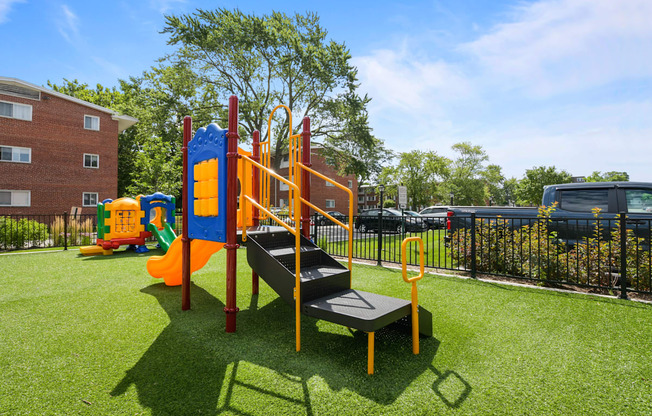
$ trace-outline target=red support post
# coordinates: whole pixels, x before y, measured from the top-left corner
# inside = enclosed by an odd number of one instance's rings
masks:
[[[260,172],[257,167],[253,167],[252,178],[252,190],[253,198],[260,204]],[[261,156],[260,153],[260,132],[256,129],[253,133],[253,140],[252,159],[256,162],[260,163]],[[252,270],[252,294],[255,295],[259,293],[259,277],[256,272]],[[260,214],[258,208],[254,206],[252,212],[253,224],[254,228],[259,226]]]
[[[309,117],[303,117],[302,134],[301,132],[302,140],[302,164],[307,167],[311,167],[311,146],[310,144],[311,140],[310,121]],[[305,237],[309,239],[310,237],[310,209],[308,205],[303,204],[301,210],[301,218],[302,232]],[[308,171],[302,169],[301,188],[301,196],[305,201],[310,201],[310,176]]]
[[[238,98],[234,95],[229,98],[228,126],[227,141],[228,141],[227,156],[227,183],[226,242],[225,246],[227,259],[226,260],[226,305],[224,308],[226,315],[226,333],[236,332],[236,314],[239,310],[236,306],[236,291],[237,251],[238,245],[236,241],[237,205],[237,174],[238,142],[239,138],[238,129]]]
[[[188,235],[188,168],[188,144],[191,139],[192,131],[192,118],[189,116],[185,116],[183,126],[183,140],[182,155],[183,159],[182,184],[182,272],[182,310],[190,310],[190,304],[191,266],[190,260],[191,254],[191,241]]]

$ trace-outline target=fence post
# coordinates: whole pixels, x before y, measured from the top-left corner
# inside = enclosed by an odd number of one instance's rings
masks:
[[[68,233],[68,212],[64,212],[63,214],[64,224],[64,250],[67,250],[68,248],[68,237],[67,239]]]
[[[476,266],[477,268],[476,261],[476,214],[474,211],[471,215],[471,277],[475,279],[476,277]]]
[[[377,251],[377,265],[380,266],[382,265],[382,208],[378,215],[378,226]]]
[[[318,220],[318,214],[316,211],[313,215],[314,230],[313,241],[317,246],[318,243],[318,225],[319,227]]]
[[[621,289],[619,298],[624,299],[628,299],[627,292],[627,237],[626,216],[626,212],[620,212],[620,249],[621,253],[620,276],[620,281]]]

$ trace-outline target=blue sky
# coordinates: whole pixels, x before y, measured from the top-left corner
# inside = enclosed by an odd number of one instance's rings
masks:
[[[75,78],[88,84],[117,85],[117,79],[140,74],[168,51],[166,36],[159,33],[164,25],[164,14],[190,13],[197,8],[238,7],[247,12],[268,13],[273,9],[287,13],[315,11],[332,39],[347,43],[359,72],[361,87],[373,100],[369,108],[373,132],[395,151],[432,150],[451,158],[451,145],[464,140],[484,147],[492,162],[502,166],[505,175],[520,178],[528,167],[553,165],[576,175],[587,175],[594,171],[629,171],[632,180],[652,181],[652,24],[652,1],[647,0],[423,1],[217,1],[147,0],[117,1],[0,0],[0,34],[5,41],[0,52],[0,76],[15,77],[38,85]]]

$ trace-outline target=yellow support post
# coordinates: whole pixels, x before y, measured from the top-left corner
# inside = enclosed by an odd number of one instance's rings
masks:
[[[410,237],[403,240],[401,247],[402,271],[403,280],[408,283],[412,283],[411,294],[411,316],[412,328],[413,350],[413,354],[419,354],[419,331],[418,308],[418,300],[417,281],[423,277],[424,273],[424,247],[422,239],[419,237]],[[420,274],[411,278],[407,278],[407,266],[406,249],[408,244],[413,241],[419,243],[420,257]]]
[[[368,374],[374,374],[374,342],[375,332],[368,332]]]

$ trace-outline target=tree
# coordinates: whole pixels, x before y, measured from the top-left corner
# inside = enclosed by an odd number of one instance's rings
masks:
[[[437,189],[442,179],[447,173],[447,166],[450,161],[433,151],[426,151],[415,150],[408,152],[400,153],[397,167],[388,167],[384,169],[379,177],[380,181],[386,185],[386,192],[394,196],[397,194],[396,185],[403,185],[407,187],[408,205],[415,210],[419,207],[429,205],[434,202],[437,193]]]
[[[493,164],[487,166],[481,173],[481,177],[485,183],[485,194],[494,205],[507,205],[507,200],[505,186],[504,184],[505,180],[500,166]]]
[[[481,146],[475,146],[468,142],[462,142],[453,145],[452,149],[460,155],[451,164],[448,176],[446,177],[445,186],[440,190],[440,194],[443,198],[451,192],[453,192],[456,205],[477,205],[484,204],[489,196],[485,187],[488,176],[493,180],[497,179],[496,173],[500,173],[500,169],[496,172],[495,168],[487,176],[484,164],[489,158]]]
[[[519,187],[519,180],[514,177],[508,179],[503,181],[503,191],[505,199],[505,205],[516,204],[518,185]]]
[[[519,183],[517,191],[517,200],[519,205],[537,205],[541,204],[543,193],[543,187],[547,185],[567,183],[571,182],[572,178],[571,174],[563,170],[558,172],[554,165],[549,167],[542,166],[526,170],[524,178]]]
[[[620,181],[629,182],[629,176],[627,172],[620,172],[614,171],[606,172],[602,175],[600,171],[594,171],[590,176],[586,177],[586,182],[603,182]]]
[[[146,194],[152,194],[157,191],[166,194],[180,196],[181,192],[182,183],[180,179],[182,175],[182,156],[181,149],[176,141],[169,143],[160,138],[155,136],[151,140],[145,141],[135,156],[134,163],[135,171],[139,173],[133,177],[133,181],[127,188],[127,193],[131,195]]]
[[[193,14],[166,17],[166,25],[163,32],[169,34],[168,44],[180,46],[177,51],[162,60],[176,66],[185,61],[202,84],[210,86],[216,101],[224,101],[233,93],[240,98],[240,123],[247,131],[260,130],[263,141],[272,138],[271,149],[276,169],[287,146],[287,131],[298,133],[303,116],[311,116],[313,138],[323,140],[327,160],[343,173],[353,173],[364,179],[380,171],[379,161],[387,157],[382,141],[372,135],[368,124],[366,108],[370,98],[357,95],[357,71],[350,63],[350,53],[343,43],[327,40],[327,31],[320,26],[318,16],[312,13],[288,15],[277,12],[259,17],[236,10],[218,9],[213,11],[199,10]],[[279,102],[287,105],[294,115],[290,127],[288,115],[280,112],[275,113],[276,124],[268,131],[268,115]]]

